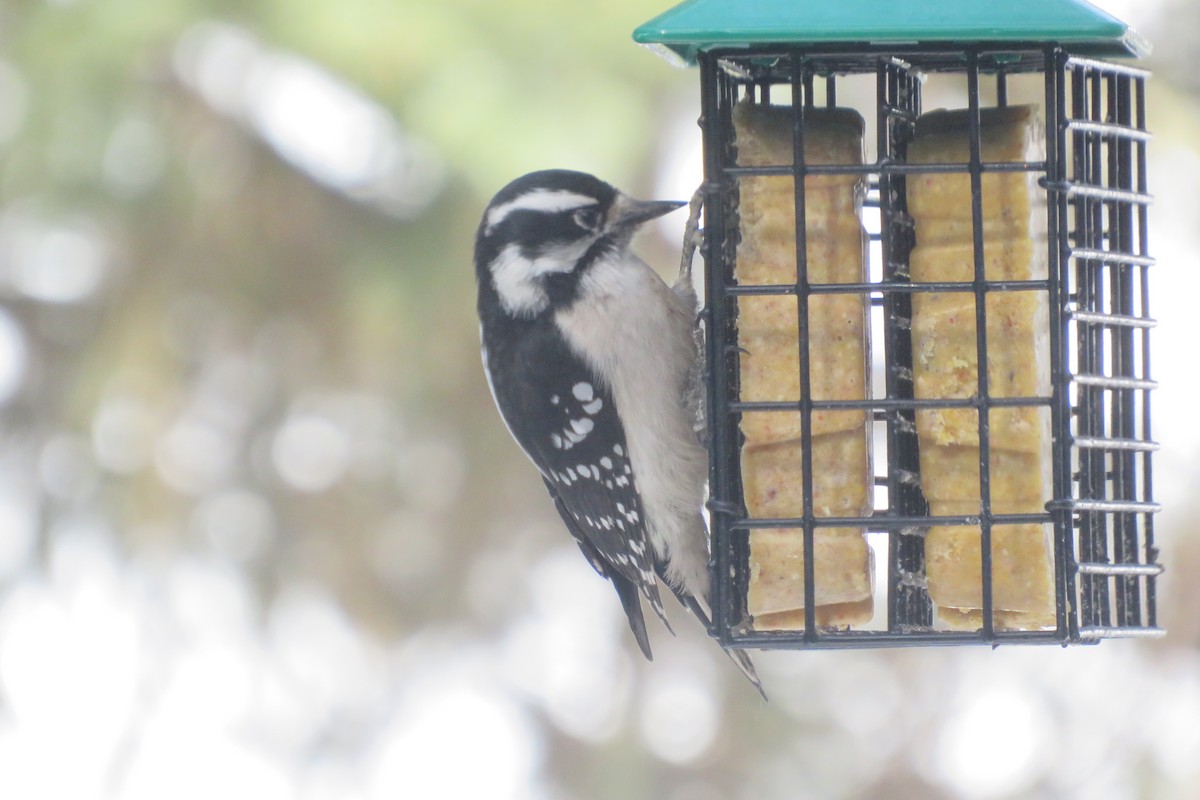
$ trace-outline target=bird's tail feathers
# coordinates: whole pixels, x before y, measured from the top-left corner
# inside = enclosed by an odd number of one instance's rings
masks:
[[[641,605],[641,596],[637,587],[630,581],[619,574],[614,572],[610,577],[616,590],[625,613],[631,630],[642,652],[647,660],[652,661],[653,657]]]
[[[733,662],[758,692],[764,701],[768,699],[749,654],[745,650],[737,649],[723,648],[724,652],[728,655]]]
[[[643,581],[642,588],[642,593],[657,616],[668,631],[674,636],[675,632],[669,622],[660,596],[656,584],[651,576],[647,581]]]
[[[743,650],[734,648],[727,648],[723,646],[722,649],[765,700],[767,696],[749,654]],[[712,630],[712,622],[710,614],[703,604],[693,595],[684,590],[678,589],[665,579],[662,581],[669,586],[681,604],[700,620],[707,630]]]

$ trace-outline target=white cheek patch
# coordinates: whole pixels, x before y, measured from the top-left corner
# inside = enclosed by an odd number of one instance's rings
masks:
[[[524,194],[512,200],[488,210],[485,233],[489,233],[514,211],[535,211],[552,214],[596,204],[596,198],[563,190],[554,190],[538,189]]]
[[[518,245],[509,245],[503,249],[492,263],[491,268],[494,284],[502,304],[508,312],[517,315],[533,315],[543,310],[548,305],[548,298],[543,288],[538,284],[535,263],[522,255]]]
[[[493,261],[490,268],[499,297],[506,310],[515,315],[534,315],[545,309],[550,301],[539,279],[548,274],[570,272],[590,245],[590,240],[562,245],[531,259],[522,253],[520,246],[513,244],[506,246]]]

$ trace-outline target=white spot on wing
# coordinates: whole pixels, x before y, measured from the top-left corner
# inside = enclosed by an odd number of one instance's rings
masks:
[[[591,401],[594,396],[594,388],[590,383],[584,382],[580,382],[573,386],[572,391],[575,398],[583,402]]]
[[[597,398],[589,403],[585,403],[582,407],[584,411],[590,415],[594,415],[600,411],[603,406],[603,402],[601,398]]]
[[[594,424],[592,420],[588,418],[584,418],[576,420],[571,420],[570,424],[573,430],[581,435],[585,435],[593,430]]]

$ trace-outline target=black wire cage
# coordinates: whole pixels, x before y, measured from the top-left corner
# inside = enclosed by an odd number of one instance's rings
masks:
[[[1150,332],[1146,157],[1145,71],[1094,57],[1114,54],[1111,44],[1029,40],[925,42],[901,30],[901,42],[741,41],[729,33],[714,44],[690,33],[685,47],[651,22],[634,34],[638,41],[668,43],[700,66],[705,169],[705,308],[714,636],[727,646],[794,649],[985,643],[1086,643],[1114,637],[1157,636],[1155,578],[1161,573],[1153,530]],[[934,89],[959,102],[957,110],[929,112],[921,100]],[[1118,50],[1136,53],[1139,44],[1122,25]],[[1005,149],[1003,129],[1017,130],[1018,149]]]

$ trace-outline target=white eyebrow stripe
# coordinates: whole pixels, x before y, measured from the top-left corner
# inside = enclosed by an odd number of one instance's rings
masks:
[[[597,204],[596,198],[564,190],[556,190],[538,189],[523,194],[512,200],[490,209],[487,214],[487,231],[491,230],[513,212],[525,210],[554,213]]]

